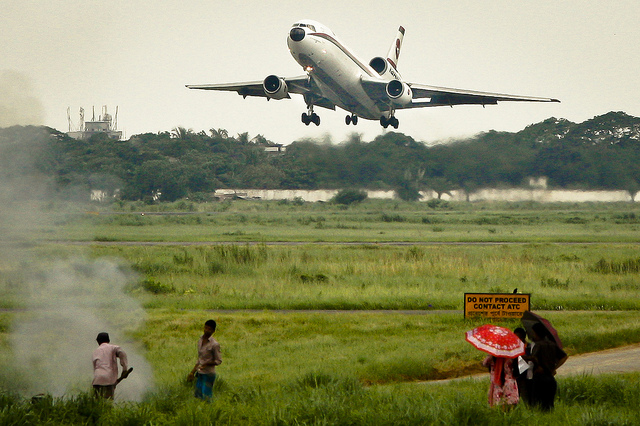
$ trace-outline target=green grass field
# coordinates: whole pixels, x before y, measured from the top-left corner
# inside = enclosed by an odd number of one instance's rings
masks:
[[[0,262],[0,424],[370,424],[636,424],[640,418],[638,374],[561,378],[556,411],[545,415],[522,405],[509,412],[489,409],[486,403],[487,380],[432,383],[423,382],[479,372],[483,354],[464,341],[464,332],[488,320],[464,320],[462,310],[464,292],[518,292],[531,294],[532,310],[541,311],[560,331],[568,353],[572,355],[640,342],[640,256],[638,252],[640,213],[633,204],[605,205],[460,204],[428,206],[422,203],[372,202],[344,209],[327,204],[292,205],[287,203],[235,202],[216,205],[179,204],[158,206],[120,205],[117,213],[96,210],[96,206],[75,206],[72,214],[41,222],[31,230],[39,238],[14,244]],[[141,403],[102,404],[81,391],[31,404],[19,391],[19,379],[12,374],[11,330],[30,313],[24,287],[62,261],[71,260],[81,275],[99,259],[107,259],[128,278],[124,293],[144,307],[145,319],[139,328],[129,330],[122,346],[139,347],[152,368],[155,385]],[[195,359],[195,343],[207,318],[218,320],[216,336],[224,348],[214,402],[205,405],[195,400],[184,380]],[[169,245],[120,245],[119,241],[171,241]],[[162,210],[189,213],[184,215],[152,215]],[[297,241],[298,245],[271,245],[272,241]],[[374,244],[385,241],[419,243],[406,245]],[[500,321],[513,329],[518,321]]]
[[[132,339],[142,344],[154,371],[156,387],[141,403],[118,404],[115,408],[103,407],[80,394],[69,399],[57,399],[34,405],[7,394],[0,398],[0,418],[3,424],[19,424],[26,419],[61,424],[63,419],[72,419],[71,424],[124,422],[128,424],[205,424],[209,421],[224,424],[497,424],[526,421],[535,424],[579,424],[617,420],[618,424],[633,424],[638,414],[638,374],[597,377],[559,378],[560,389],[556,411],[548,416],[523,406],[509,413],[489,409],[486,404],[487,380],[426,384],[422,381],[479,372],[482,354],[463,340],[463,332],[479,324],[482,320],[466,321],[458,314],[409,315],[386,313],[213,312],[152,309],[143,328],[134,333]],[[544,312],[562,332],[568,351],[573,354],[637,341],[640,337],[640,320],[635,312]],[[215,401],[209,405],[196,402],[184,380],[194,361],[194,342],[201,333],[201,321],[207,315],[215,317],[220,325],[215,337],[222,343],[224,361],[220,367]],[[507,321],[503,325],[514,327],[517,322]]]
[[[124,205],[116,211],[95,205],[64,207],[67,213],[37,224],[30,229],[34,239],[89,241],[211,241],[220,242],[271,241],[333,242],[343,241],[372,242],[402,241],[407,242],[491,242],[502,241],[525,242],[640,242],[640,210],[632,203],[550,205],[531,203],[496,204],[474,203],[411,203],[375,200],[370,200],[359,205],[347,207],[323,203],[310,203],[295,205],[269,201],[240,201],[206,204],[178,203],[156,206],[137,204]],[[47,205],[46,213],[59,207]]]

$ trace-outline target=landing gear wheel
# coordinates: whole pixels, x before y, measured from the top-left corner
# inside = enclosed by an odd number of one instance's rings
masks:
[[[354,115],[351,118],[351,120],[353,124],[353,125],[357,125],[358,123],[358,116]]]
[[[348,114],[345,118],[345,123],[346,125],[350,125],[351,123],[351,116],[349,115]]]
[[[380,120],[380,124],[386,129],[387,127],[391,125],[394,129],[398,129],[399,123],[398,119],[393,116],[387,118],[383,116],[381,116]]]
[[[318,127],[320,123],[320,117],[316,114],[313,111],[313,106],[312,104],[307,106],[308,110],[307,109],[307,113],[303,113],[301,119],[304,124],[308,126],[310,123],[314,123]]]

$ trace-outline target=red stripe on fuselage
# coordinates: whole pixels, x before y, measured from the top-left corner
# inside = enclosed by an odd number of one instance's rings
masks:
[[[325,33],[310,33],[309,36],[316,36],[324,39],[331,42],[337,47],[355,63],[361,68],[361,70],[371,77],[378,77],[377,73],[373,75],[366,65],[365,65],[337,40],[331,36]]]

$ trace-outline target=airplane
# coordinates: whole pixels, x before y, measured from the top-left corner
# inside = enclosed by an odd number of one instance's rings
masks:
[[[399,122],[395,115],[397,110],[413,108],[462,105],[494,105],[501,101],[560,102],[558,99],[501,94],[432,86],[407,82],[400,75],[397,66],[405,31],[401,25],[386,57],[375,57],[367,64],[361,60],[337,38],[329,28],[316,21],[305,19],[297,22],[290,28],[287,40],[287,45],[294,59],[305,71],[304,75],[293,77],[267,76],[265,80],[224,84],[186,85],[189,89],[228,91],[236,92],[244,98],[254,96],[278,100],[290,98],[292,93],[303,95],[308,110],[302,114],[301,120],[307,126],[311,123],[320,125],[320,117],[314,112],[314,106],[334,110],[338,107],[348,112],[344,123],[356,125],[359,119],[378,120],[385,129],[390,126],[397,130]]]

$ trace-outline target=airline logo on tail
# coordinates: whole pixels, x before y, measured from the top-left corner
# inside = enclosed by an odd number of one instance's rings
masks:
[[[391,46],[387,55],[387,60],[393,67],[397,69],[397,65],[400,53],[400,51],[405,31],[405,29],[400,25],[395,41]]]

